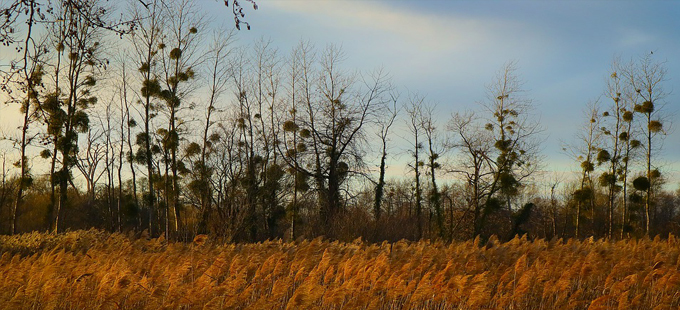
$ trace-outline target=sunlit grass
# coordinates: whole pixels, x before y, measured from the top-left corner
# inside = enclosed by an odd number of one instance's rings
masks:
[[[673,236],[668,240],[582,241],[530,241],[518,238],[503,244],[494,239],[482,246],[475,241],[446,244],[438,242],[404,242],[378,244],[329,242],[318,239],[296,243],[268,242],[253,244],[217,244],[201,239],[191,244],[169,243],[162,239],[138,240],[127,236],[96,231],[79,231],[56,236],[36,233],[12,237],[0,236],[0,303],[7,309],[342,309],[653,309],[674,309],[680,306],[680,244]]]

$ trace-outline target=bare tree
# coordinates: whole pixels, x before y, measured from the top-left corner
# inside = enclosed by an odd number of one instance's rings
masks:
[[[201,215],[201,217],[198,229],[202,231],[206,229],[207,221],[211,211],[213,198],[213,185],[211,182],[214,168],[209,163],[209,158],[215,150],[216,144],[219,141],[220,137],[213,128],[215,124],[215,113],[222,111],[224,109],[218,105],[220,98],[225,94],[231,71],[230,63],[228,58],[232,50],[232,33],[226,35],[222,34],[215,34],[211,43],[207,57],[209,92],[205,117],[205,123],[202,131],[201,144],[195,143],[190,144],[187,148],[187,153],[191,156],[198,156],[198,158],[193,164],[193,180],[189,182],[188,186],[193,192],[197,193]]]
[[[603,120],[601,130],[605,140],[597,155],[597,163],[602,164],[607,163],[607,170],[600,175],[599,180],[600,186],[606,187],[607,191],[607,235],[609,239],[613,238],[614,232],[614,216],[617,193],[621,191],[621,186],[618,184],[620,175],[622,175],[621,164],[624,141],[627,139],[628,135],[624,128],[625,123],[624,118],[626,102],[622,92],[624,92],[624,86],[617,69],[617,64],[615,61],[611,70],[610,77],[607,81],[607,88],[606,95],[611,101],[611,105],[602,115]]]
[[[301,194],[306,192],[309,188],[307,181],[308,176],[302,172],[301,163],[303,156],[308,147],[302,141],[300,127],[299,123],[300,111],[298,111],[300,98],[311,98],[311,91],[312,67],[315,57],[313,47],[308,43],[304,42],[300,42],[292,51],[289,57],[289,66],[286,72],[288,103],[287,119],[283,123],[281,127],[282,131],[280,136],[281,142],[276,145],[281,158],[288,166],[293,179],[292,192],[292,200],[287,208],[290,220],[290,240],[295,240],[297,235],[296,230],[298,225],[300,208],[299,199]]]
[[[427,105],[423,107],[421,118],[421,125],[424,132],[428,147],[427,151],[428,161],[426,165],[428,169],[427,173],[430,177],[430,191],[428,194],[429,206],[434,209],[437,229],[438,231],[439,237],[444,237],[444,222],[442,209],[441,194],[438,188],[436,176],[441,167],[440,162],[440,157],[444,151],[443,145],[438,134],[435,116],[436,105]]]
[[[494,82],[488,86],[487,99],[482,104],[487,114],[485,129],[491,133],[494,140],[494,146],[497,152],[493,161],[495,168],[494,192],[497,190],[507,207],[511,210],[511,199],[519,193],[524,181],[536,171],[539,161],[539,142],[536,137],[541,131],[540,125],[533,114],[532,102],[521,95],[524,91],[522,87],[523,83],[516,73],[517,67],[516,62],[509,62],[498,72]]]
[[[414,174],[414,190],[415,208],[417,228],[417,234],[416,238],[419,239],[422,237],[422,189],[421,178],[422,170],[424,167],[424,162],[422,159],[422,154],[424,147],[422,140],[423,139],[424,129],[422,125],[424,98],[420,96],[412,96],[409,103],[406,108],[406,112],[408,116],[407,122],[408,130],[410,131],[412,140],[411,145],[411,149],[408,151],[412,158],[412,160],[408,165]]]
[[[493,139],[488,130],[483,129],[474,113],[458,114],[454,114],[447,127],[449,131],[453,134],[451,148],[458,152],[458,159],[447,172],[462,176],[465,183],[467,207],[472,211],[472,237],[479,235],[483,228],[487,216],[497,209],[499,205],[490,199],[496,190],[495,179],[496,174],[491,157],[494,151]]]
[[[357,80],[357,76],[342,72],[339,66],[344,54],[336,47],[330,46],[324,50],[319,59],[318,69],[311,66],[303,66],[300,106],[296,125],[300,128],[300,155],[297,162],[290,165],[297,167],[298,171],[314,179],[317,193],[321,220],[327,230],[342,207],[341,193],[346,183],[363,165],[363,157],[366,125],[375,119],[377,108],[385,103],[386,79],[384,73],[378,72],[367,78]]]
[[[459,162],[460,167],[450,169],[449,171],[463,176],[469,185],[470,206],[473,210],[473,236],[479,235],[486,219],[487,215],[499,209],[504,205],[511,211],[512,198],[518,196],[526,180],[536,172],[540,162],[538,136],[541,129],[532,112],[531,101],[523,98],[522,82],[516,74],[516,63],[510,62],[499,71],[493,83],[488,86],[487,100],[481,104],[485,111],[486,118],[478,118],[472,113],[454,115],[449,127],[456,136],[451,147],[458,149],[462,157]],[[481,121],[487,122],[482,126]]]
[[[633,89],[642,102],[634,106],[634,112],[642,114],[644,122],[641,127],[645,138],[644,142],[646,151],[645,158],[645,165],[646,173],[644,177],[640,177],[633,181],[634,188],[646,192],[645,201],[645,219],[644,226],[645,234],[650,235],[651,208],[653,203],[654,189],[661,179],[661,174],[658,169],[659,168],[652,164],[657,151],[659,153],[661,144],[657,143],[659,138],[663,137],[666,132],[664,127],[665,119],[668,115],[664,110],[665,103],[664,101],[667,95],[663,88],[667,71],[663,64],[653,60],[651,54],[643,56],[636,65],[631,65],[628,70],[624,73]]]
[[[392,93],[391,98],[392,105],[386,108],[387,116],[378,120],[378,125],[379,129],[378,136],[381,142],[381,151],[378,181],[375,188],[374,208],[374,216],[376,221],[379,221],[381,216],[381,204],[383,199],[385,183],[386,165],[388,152],[389,132],[399,112],[398,103],[398,95]]]
[[[116,147],[122,148],[122,141],[118,143],[112,124],[119,121],[114,118],[113,110],[115,97],[111,97],[110,99],[105,101],[103,108],[91,114],[97,119],[98,130],[95,131],[94,126],[90,128],[87,136],[86,149],[80,149],[76,166],[81,172],[85,178],[88,189],[88,204],[91,206],[100,206],[103,199],[107,212],[106,222],[108,222],[108,229],[120,231],[120,226],[121,222],[120,215],[120,204],[114,205],[115,196],[114,171],[116,168],[117,156],[115,156],[116,151]],[[105,177],[102,191],[103,195],[97,197],[99,180],[103,177]],[[99,169],[99,163],[103,164],[103,169]],[[120,123],[124,122],[121,118]]]
[[[22,115],[21,133],[19,138],[12,139],[19,152],[18,168],[20,169],[19,180],[15,195],[11,213],[10,233],[14,234],[17,230],[18,211],[23,202],[24,192],[32,183],[32,178],[30,173],[27,149],[36,135],[30,131],[31,125],[36,119],[40,104],[45,62],[45,57],[47,52],[45,40],[35,38],[38,32],[39,22],[46,18],[44,14],[40,12],[40,4],[36,1],[17,1],[6,7],[4,11],[4,20],[0,29],[0,42],[7,46],[14,45],[20,56],[10,61],[9,70],[0,72],[0,89],[7,94],[9,98],[8,103],[14,103],[19,105],[19,110]],[[21,14],[25,14],[25,36],[21,40],[14,32]]]
[[[60,106],[63,112],[51,115],[62,119],[51,118],[50,122],[60,123],[60,133],[57,148],[61,156],[61,168],[58,173],[57,179],[59,186],[59,199],[54,217],[54,231],[58,231],[61,213],[67,202],[67,186],[72,183],[71,171],[76,162],[75,156],[78,149],[78,133],[88,132],[89,124],[87,109],[96,103],[97,98],[91,93],[97,81],[95,75],[98,69],[105,65],[106,61],[100,57],[101,41],[100,25],[93,24],[93,20],[103,20],[102,15],[106,12],[96,0],[74,3],[68,2],[57,8],[56,12],[57,16],[65,21],[53,29],[52,35],[58,43],[57,52],[66,55],[65,63],[62,72],[55,72],[55,75],[63,75],[66,86],[63,96],[58,95]]]
[[[616,73],[623,76],[623,96],[625,103],[622,109],[623,131],[620,136],[623,143],[621,157],[622,155],[619,179],[622,183],[622,223],[620,237],[623,238],[625,234],[631,232],[632,228],[629,223],[629,188],[628,188],[631,169],[633,163],[636,157],[639,156],[639,150],[642,145],[638,137],[642,131],[635,126],[635,106],[639,105],[640,99],[629,80],[630,76],[627,76],[627,70],[617,60]]]
[[[272,47],[272,41],[261,40],[256,43],[254,50],[254,57],[252,61],[253,71],[253,98],[255,105],[255,127],[258,134],[258,140],[261,145],[260,155],[263,159],[259,169],[261,177],[258,202],[262,207],[262,225],[268,237],[273,236],[277,229],[279,219],[286,214],[280,200],[281,179],[284,174],[279,161],[276,145],[279,135],[279,127],[276,114],[280,111],[279,89],[281,84],[280,65],[281,60],[276,49]]]
[[[74,164],[81,173],[86,182],[86,191],[90,203],[95,202],[95,187],[98,182],[105,172],[99,169],[101,163],[105,158],[106,149],[108,145],[99,142],[106,134],[104,130],[98,130],[93,128],[89,128],[84,145],[79,148],[79,153],[74,159]],[[107,165],[106,161],[104,164]]]
[[[147,177],[147,191],[144,195],[148,216],[148,227],[150,234],[154,235],[153,220],[156,209],[157,198],[154,191],[154,182],[156,178],[154,167],[154,155],[158,147],[153,143],[152,122],[156,115],[157,105],[154,95],[160,91],[160,84],[158,80],[158,59],[165,26],[161,20],[162,8],[160,2],[155,0],[147,4],[148,16],[142,20],[135,32],[129,37],[134,49],[133,61],[138,70],[142,84],[139,91],[140,103],[142,107],[141,118],[143,129],[136,137],[137,150],[134,157],[136,161],[145,164]],[[144,14],[138,7],[131,14],[140,19]]]
[[[586,121],[581,130],[577,135],[577,140],[573,145],[564,147],[563,150],[567,152],[579,163],[581,170],[581,174],[579,182],[579,187],[572,194],[576,202],[575,229],[575,236],[578,238],[582,236],[581,224],[581,219],[583,216],[583,209],[586,203],[589,203],[592,211],[594,210],[595,198],[592,175],[595,170],[595,162],[601,141],[602,132],[599,126],[601,116],[597,100],[588,104],[588,108],[584,110],[584,114]]]
[[[118,156],[119,158],[118,174],[119,184],[119,195],[118,208],[121,209],[123,193],[122,174],[122,167],[124,154],[129,166],[131,177],[132,196],[135,208],[140,208],[137,187],[137,175],[135,165],[135,159],[132,138],[132,128],[136,127],[137,123],[131,115],[128,88],[129,85],[126,62],[122,60],[120,71],[120,82],[118,90],[119,103],[120,107],[120,119],[119,128],[121,141],[121,145]],[[140,229],[142,225],[141,216],[138,216],[138,223]],[[127,146],[127,153],[125,150],[123,145]]]
[[[550,189],[549,208],[550,213],[549,216],[551,231],[551,236],[554,237],[559,235],[558,230],[559,208],[560,203],[557,198],[557,194],[556,190],[560,185],[564,181],[563,176],[556,176],[551,178],[548,185]],[[564,231],[563,229],[563,233],[561,235],[563,235]]]
[[[162,141],[163,150],[169,155],[168,165],[172,173],[171,177],[165,172],[166,187],[168,214],[166,218],[166,237],[169,237],[168,225],[169,215],[173,216],[173,229],[176,233],[180,227],[180,222],[179,198],[180,194],[179,181],[179,171],[185,170],[182,162],[178,160],[178,151],[184,122],[180,115],[180,110],[191,107],[182,104],[196,86],[189,82],[194,78],[195,70],[199,63],[200,57],[197,51],[198,44],[200,39],[199,30],[203,30],[203,22],[194,2],[186,0],[178,0],[171,3],[169,7],[164,11],[168,22],[167,31],[159,49],[161,67],[160,78],[161,88],[158,93],[153,94],[164,102],[163,111],[167,114],[168,126],[163,132]]]
[[[245,208],[247,211],[245,219],[249,232],[249,240],[256,240],[258,233],[258,224],[259,222],[257,208],[257,192],[261,182],[258,171],[261,167],[263,160],[262,154],[259,152],[262,145],[257,131],[262,129],[258,127],[258,119],[262,117],[257,111],[256,97],[253,83],[256,78],[252,76],[252,68],[249,64],[250,56],[246,49],[241,49],[239,52],[232,65],[234,72],[232,76],[235,89],[235,93],[238,104],[237,117],[236,119],[238,131],[238,144],[240,152],[237,156],[245,162],[242,166],[245,174],[238,179],[244,188],[246,203]]]

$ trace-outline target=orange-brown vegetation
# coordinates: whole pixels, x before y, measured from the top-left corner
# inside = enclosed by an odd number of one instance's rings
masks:
[[[204,236],[198,237],[194,243],[169,243],[162,239],[136,239],[129,236],[93,231],[57,235],[33,234],[0,237],[0,304],[7,309],[677,309],[680,305],[680,242],[672,236],[667,240],[579,241],[572,240],[534,241],[518,238],[502,244],[493,237],[482,245],[478,240],[448,244],[437,242],[403,242],[378,244],[329,242],[318,239],[293,243],[274,241],[252,244],[216,244]]]

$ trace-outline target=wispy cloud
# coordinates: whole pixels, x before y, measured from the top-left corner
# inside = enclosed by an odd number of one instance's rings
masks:
[[[531,39],[535,34],[523,24],[515,21],[492,18],[469,17],[457,16],[449,12],[445,14],[433,14],[392,6],[384,2],[362,1],[304,1],[290,0],[288,1],[274,1],[270,3],[280,10],[313,18],[322,24],[318,28],[336,28],[345,32],[355,30],[357,34],[373,33],[382,35],[386,39],[398,38],[402,44],[433,52],[448,52],[455,51],[476,50],[482,47],[510,48],[523,46],[527,45],[526,39]]]
[[[289,0],[270,2],[273,9],[299,18],[296,23],[305,20],[312,21],[311,26],[304,29],[304,36],[324,37],[334,43],[342,44],[352,57],[362,57],[367,65],[386,65],[396,77],[416,87],[421,83],[428,84],[445,82],[464,86],[465,81],[483,85],[502,64],[509,60],[526,58],[530,60],[523,63],[540,63],[554,46],[554,39],[528,24],[521,21],[500,18],[496,16],[465,15],[447,10],[440,13],[433,13],[392,5],[388,2],[368,1],[305,1]]]
[[[653,42],[657,39],[656,35],[648,33],[638,29],[622,29],[620,32],[619,46],[623,48],[632,47],[637,47],[643,45],[648,45]]]

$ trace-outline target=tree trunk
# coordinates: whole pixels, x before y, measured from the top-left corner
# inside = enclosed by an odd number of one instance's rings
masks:
[[[381,205],[382,199],[384,192],[385,181],[386,161],[386,157],[387,157],[385,141],[383,141],[383,147],[380,165],[379,177],[378,182],[376,186],[375,192],[374,207],[374,215],[376,222],[380,220],[381,212]]]
[[[30,99],[26,99],[24,110],[24,116],[22,128],[22,135],[20,145],[20,153],[21,157],[20,162],[20,177],[17,191],[12,209],[11,234],[17,234],[18,214],[18,210],[23,200],[23,191],[28,179],[27,170],[28,170],[26,153],[27,141],[27,133],[29,124],[30,110]],[[29,88],[31,87],[29,81]]]

